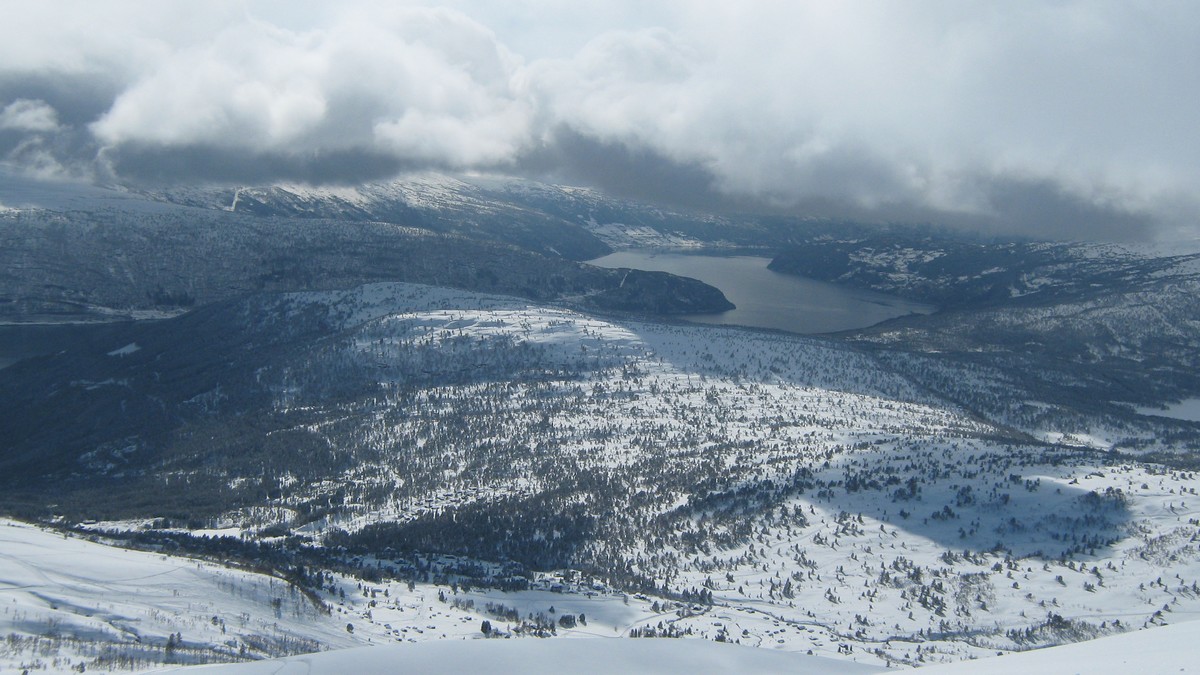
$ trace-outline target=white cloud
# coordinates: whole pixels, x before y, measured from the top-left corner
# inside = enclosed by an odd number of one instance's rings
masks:
[[[1200,5],[1189,3],[1132,4],[1105,0],[1020,1],[1002,4],[954,1],[836,3],[774,0],[734,3],[703,0],[582,4],[563,0],[534,0],[498,5],[470,0],[450,0],[451,9],[376,0],[298,6],[275,0],[226,1],[199,4],[48,2],[16,7],[0,30],[0,82],[88,72],[115,82],[116,95],[89,127],[100,145],[215,148],[223,152],[304,156],[363,150],[388,154],[401,163],[468,168],[504,166],[550,143],[559,129],[706,170],[724,193],[784,206],[821,200],[884,213],[892,206],[1004,218],[993,184],[1053,184],[1062,197],[1101,208],[1200,221],[1200,205],[1191,194],[1200,177],[1200,138],[1191,130],[1200,112],[1200,87],[1190,65],[1200,61]],[[41,105],[65,119],[68,110],[47,97]]]
[[[248,21],[222,30],[210,41],[169,55],[156,69],[135,81],[91,128],[99,139],[110,146],[125,143],[212,146],[287,153],[383,147],[409,160],[435,162],[456,167],[510,161],[529,134],[529,107],[513,83],[518,63],[494,38],[488,30],[459,13],[439,9],[403,8],[376,14],[353,13],[328,27],[303,32],[283,29],[261,21]]]
[[[318,82],[324,63],[314,50],[320,46],[316,40],[258,23],[247,23],[224,30],[209,43],[173,53],[160,61],[154,70],[136,81],[118,97],[109,111],[91,127],[105,144],[129,142],[173,144],[211,143],[219,145],[243,145],[252,150],[294,141],[323,118],[327,104]]]
[[[40,100],[17,99],[0,110],[0,129],[34,132],[52,132],[59,129],[57,112],[45,102]]]
[[[1007,3],[1002,7],[978,3],[827,3],[761,2],[703,4],[702,11],[684,12],[670,32],[611,34],[598,39],[573,58],[543,68],[543,95],[564,123],[607,140],[649,147],[667,157],[701,163],[714,173],[718,188],[736,195],[755,195],[778,204],[834,199],[873,210],[897,203],[944,211],[1002,217],[1003,204],[994,203],[988,180],[1056,183],[1067,198],[1109,209],[1144,212],[1167,200],[1189,194],[1200,176],[1200,138],[1189,130],[1200,107],[1200,84],[1184,64],[1200,62],[1200,43],[1189,37],[1200,27],[1200,7],[1181,4],[1146,6],[1097,2]]]
[[[23,172],[29,175],[45,179],[51,179],[74,178],[74,172],[60,162],[58,158],[42,137],[35,136],[19,142],[5,157],[5,163],[21,168]]]
[[[536,93],[546,129],[558,124],[567,124],[579,131],[603,139],[648,146],[683,161],[708,159],[707,153],[690,139],[704,120],[696,104],[706,102],[708,83],[699,79],[698,56],[667,30],[654,29],[635,32],[607,33],[590,42],[572,60],[543,62],[530,67],[529,78]]]

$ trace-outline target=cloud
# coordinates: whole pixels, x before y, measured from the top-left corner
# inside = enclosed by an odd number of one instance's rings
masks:
[[[249,152],[242,148],[197,144],[169,146],[137,143],[105,148],[99,152],[98,161],[103,167],[101,175],[123,177],[140,183],[167,184],[194,181],[222,184],[268,184],[282,179],[312,184],[350,185],[428,168],[428,163],[407,161],[388,152],[367,148],[305,152],[275,151]]]
[[[585,181],[632,196],[703,206],[819,214],[878,220],[921,219],[989,230],[1130,238],[1200,224],[1200,138],[1191,129],[1200,112],[1200,89],[1186,64],[1200,62],[1200,5],[1162,2],[1147,8],[1108,0],[990,3],[953,1],[832,3],[761,0],[752,4],[669,0],[651,6],[620,0],[593,6],[559,0],[527,0],[502,7],[472,0],[450,0],[448,7],[369,0],[302,7],[274,0],[218,0],[196,4],[48,2],[15,7],[0,30],[0,148],[67,163],[92,163],[137,179],[259,181],[282,179],[345,182],[383,178],[409,168],[504,171]]]
[[[678,30],[603,35],[570,60],[536,65],[559,124],[597,139],[704,169],[716,190],[737,200],[758,199],[763,206],[886,220],[907,217],[1032,233],[1135,238],[1148,234],[1153,223],[1179,217],[1158,207],[1165,202],[1191,201],[1190,219],[1199,214],[1190,186],[1200,177],[1200,148],[1181,111],[1200,112],[1200,91],[1178,66],[1200,57],[1184,26],[1200,27],[1200,11],[1175,5],[1163,12],[1145,12],[1119,4],[1015,3],[1002,13],[969,3],[859,3],[855,4],[761,3],[753,13],[728,4],[685,17]]]
[[[1139,232],[1145,232],[1154,225],[1150,214],[1132,209],[1119,201],[1111,202],[1087,198],[1071,192],[1061,184],[1048,179],[1013,176],[990,176],[981,184],[990,208],[983,215],[1029,236],[1069,238],[1080,230],[1081,225],[1085,225],[1089,234],[1095,238],[1113,240],[1136,239]]]
[[[360,148],[383,148],[401,162],[422,161],[441,166],[468,167],[509,161],[529,132],[528,106],[514,83],[516,62],[484,27],[458,13],[442,9],[404,8],[377,15],[350,15],[325,30],[298,32],[255,20],[225,28],[207,42],[172,54],[118,96],[110,109],[90,126],[97,139],[109,146],[207,147],[257,156],[351,151]]]
[[[59,129],[57,112],[45,102],[40,100],[17,99],[0,110],[0,129],[34,132],[52,132]]]
[[[676,206],[724,210],[739,208],[737,199],[714,190],[716,176],[698,164],[674,160],[641,145],[599,140],[564,126],[550,132],[545,143],[522,155],[514,170],[519,173],[552,182],[588,185],[616,195]]]
[[[90,138],[60,121],[57,110],[45,101],[38,99],[18,98],[0,108],[0,158],[7,164],[21,167],[25,172],[38,177],[50,179],[63,178],[90,178],[89,162],[81,162],[76,158],[90,154]]]

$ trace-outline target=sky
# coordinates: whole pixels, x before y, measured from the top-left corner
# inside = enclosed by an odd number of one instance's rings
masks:
[[[319,183],[352,184],[419,170],[503,174],[592,186],[622,195],[673,205],[881,221],[929,222],[995,233],[1124,240],[1200,235],[1200,133],[1200,4],[1193,1],[892,1],[526,0],[287,2],[282,0],[0,1],[0,162],[35,175],[106,182]]]

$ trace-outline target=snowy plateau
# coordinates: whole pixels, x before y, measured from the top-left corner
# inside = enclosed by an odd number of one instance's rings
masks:
[[[1200,258],[1094,245],[949,243],[900,231],[834,239],[816,223],[739,223],[656,210],[571,188],[424,176],[407,183],[337,191],[279,187],[144,193],[95,189],[68,194],[14,180],[0,186],[5,331],[34,315],[72,332],[22,348],[0,372],[0,507],[14,519],[0,521],[0,671],[35,672],[138,671],[199,666],[213,672],[465,672],[490,663],[497,672],[866,672],[917,667],[946,672],[1176,672],[1189,666],[1200,617],[1200,428],[1192,410],[1200,391]],[[936,303],[944,310],[839,335],[804,336],[747,328],[699,325],[595,300],[627,291],[628,274],[576,263],[618,244],[730,249],[761,240],[781,248],[795,227],[812,235],[778,261],[809,276]],[[643,278],[677,309],[705,289],[666,277]]]

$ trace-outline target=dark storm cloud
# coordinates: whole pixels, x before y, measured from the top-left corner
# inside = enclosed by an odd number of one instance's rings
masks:
[[[621,0],[593,5],[557,0],[526,0],[515,5],[449,0],[448,8],[373,0],[305,5],[267,0],[216,0],[208,3],[72,2],[66,0],[10,6],[0,27],[0,112],[0,159],[48,175],[64,173],[110,179],[245,182],[281,180],[348,183],[381,178],[412,168],[500,171],[586,183],[632,197],[692,206],[821,215],[881,221],[922,220],[997,231],[1129,239],[1200,223],[1200,137],[1191,130],[1200,114],[1200,85],[1188,65],[1200,62],[1200,4],[1168,2],[1145,6],[1103,0],[994,3],[947,1],[838,3],[761,0],[750,4],[667,0],[652,6]]]
[[[589,185],[610,193],[628,198],[654,201],[674,206],[729,209],[735,206],[736,200],[715,190],[716,177],[702,166],[674,161],[643,146],[631,147],[618,142],[599,140],[561,126],[550,134],[548,143],[522,156],[513,168],[517,172],[546,181]]]
[[[125,84],[102,74],[32,73],[11,73],[0,73],[0,160],[25,168],[29,172],[46,177],[65,176],[78,177],[96,177],[95,155],[100,148],[87,126],[110,108],[115,97],[122,91]],[[41,119],[43,123],[29,123]]]
[[[755,211],[774,214],[796,214],[882,223],[926,223],[1039,238],[1073,238],[1086,231],[1091,237],[1114,241],[1142,241],[1155,234],[1156,220],[1152,213],[1130,211],[1116,204],[1082,198],[1051,179],[1008,175],[989,175],[964,178],[985,208],[969,211],[934,209],[903,187],[904,182],[892,166],[865,152],[848,151],[829,154],[792,176],[807,194],[798,198],[783,190],[778,194],[753,197],[720,191],[718,177],[700,164],[679,163],[643,147],[631,147],[615,142],[603,142],[563,127],[551,134],[552,142],[523,157],[514,170],[545,180],[592,185],[607,192],[629,198],[651,200],[671,206],[732,212]],[[891,196],[870,202],[845,198],[846,193]]]
[[[103,153],[105,164],[113,173],[142,183],[167,184],[189,181],[261,184],[279,180],[315,184],[352,184],[389,178],[407,170],[429,168],[424,164],[410,162],[391,154],[367,149],[351,149],[295,154],[264,152],[251,154],[241,150],[200,145],[165,147],[154,145],[125,145]]]
[[[94,74],[34,73],[0,73],[0,106],[20,99],[41,101],[53,108],[60,123],[67,126],[84,127],[104,114],[112,105],[116,97],[127,84],[114,79],[99,77]]]
[[[991,178],[981,187],[992,207],[993,229],[1001,229],[1035,237],[1060,238],[1072,238],[1082,232],[1098,239],[1117,241],[1136,241],[1148,239],[1154,233],[1155,221],[1153,214],[1133,212],[1117,204],[1107,204],[1101,200],[1089,200],[1073,194],[1061,185],[1047,179],[1025,178],[1000,176]],[[986,216],[982,225],[988,225]]]

